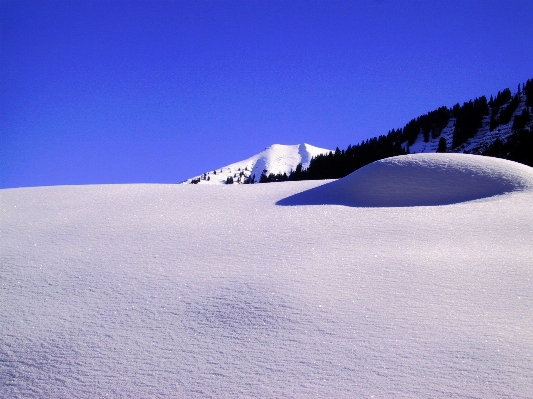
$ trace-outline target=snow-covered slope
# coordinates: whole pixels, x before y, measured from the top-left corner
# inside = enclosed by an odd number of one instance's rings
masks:
[[[533,194],[526,172],[516,171],[516,164],[476,162],[477,157],[467,162],[405,161],[387,164],[387,176],[406,174],[416,181],[434,168],[434,186],[447,185],[447,174],[460,174],[467,170],[486,177],[497,171],[513,190],[473,201],[438,206],[384,207],[378,201],[367,207],[328,205],[277,206],[277,202],[320,186],[330,186],[326,180],[253,185],[128,185],[49,187],[0,190],[0,397],[4,398],[127,398],[284,397],[397,398],[531,398],[533,387]],[[394,199],[394,190],[382,194]],[[367,184],[356,178],[350,183]]]
[[[306,143],[297,145],[285,145],[275,144],[268,147],[263,151],[245,160],[231,164],[227,166],[213,170],[186,180],[182,183],[209,184],[225,184],[230,177],[236,185],[244,183],[248,180],[252,180],[258,182],[262,173],[269,174],[288,174],[296,169],[297,165],[302,162],[302,168],[307,168],[312,158],[320,154],[328,153],[332,150],[315,147]]]
[[[501,139],[504,143],[513,132],[512,128],[514,117],[520,115],[526,107],[526,96],[524,92],[519,93],[520,102],[508,123],[499,125],[492,130],[490,128],[491,113],[483,117],[482,126],[477,130],[477,134],[458,147],[452,149],[453,136],[456,119],[451,117],[447,125],[437,137],[433,138],[430,133],[428,142],[424,142],[424,137],[422,133],[419,134],[417,139],[413,145],[409,146],[407,142],[403,143],[404,148],[408,148],[411,154],[418,153],[433,153],[437,151],[439,140],[445,137],[447,145],[447,152],[474,154],[480,154],[490,146],[497,139]],[[499,111],[509,105],[511,101],[503,105]],[[531,121],[528,126],[532,125]]]

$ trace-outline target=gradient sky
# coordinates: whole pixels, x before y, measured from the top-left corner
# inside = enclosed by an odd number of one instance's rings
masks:
[[[483,95],[489,96],[509,86],[514,93],[518,84],[533,76],[533,1],[253,1],[12,1],[0,0],[0,188],[25,186],[112,183],[173,183],[248,157],[274,143],[289,144],[307,143],[329,149],[341,148],[404,126],[409,120],[443,105],[449,106]]]

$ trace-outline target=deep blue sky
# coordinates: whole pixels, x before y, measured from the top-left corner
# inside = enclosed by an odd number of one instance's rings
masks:
[[[409,120],[443,105],[449,106],[482,95],[491,95],[533,77],[533,1],[273,1],[15,1],[0,0],[0,187],[105,183],[175,182],[245,158],[274,143],[293,144],[305,142],[325,148],[342,148],[402,126]]]

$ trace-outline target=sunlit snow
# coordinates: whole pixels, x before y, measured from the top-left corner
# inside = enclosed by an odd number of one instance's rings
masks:
[[[293,145],[274,144],[257,154],[251,157],[205,173],[186,180],[182,183],[187,184],[192,182],[196,184],[225,184],[229,176],[235,184],[241,184],[249,180],[259,183],[261,174],[265,173],[267,176],[271,173],[275,175],[284,173],[288,175],[297,168],[298,164],[301,163],[304,170],[310,166],[311,159],[319,155],[331,152],[330,150],[317,147],[304,143],[303,144]]]
[[[18,398],[169,397],[233,397],[532,398],[533,386],[533,169],[507,161],[455,154],[455,158],[427,158],[411,156],[368,166],[340,181],[311,181],[246,185],[115,185],[44,187],[0,190],[0,397]],[[407,195],[416,185],[403,191],[389,186],[396,178],[427,183],[433,175],[431,187],[450,187],[449,176],[458,178],[455,194],[468,190],[470,201],[431,206],[394,202],[395,195]],[[484,181],[477,196],[465,177],[468,173]],[[366,189],[365,203],[338,204],[338,198],[355,198]],[[304,205],[301,199],[314,199],[318,185],[324,205]],[[376,184],[385,204],[372,202],[372,184]],[[429,197],[448,190],[428,190]],[[497,188],[493,192],[481,191],[488,186]],[[376,168],[389,167],[383,174]],[[417,202],[425,197],[418,191]]]
[[[310,205],[335,204],[339,205],[373,207],[426,206],[445,205],[480,199],[533,188],[533,169],[525,165],[500,159],[464,154],[433,154],[416,154],[393,157],[377,161],[356,171],[342,179],[284,199],[277,203],[281,205]]]

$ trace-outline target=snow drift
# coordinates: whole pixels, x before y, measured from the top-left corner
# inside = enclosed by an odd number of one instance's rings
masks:
[[[279,201],[278,205],[315,205],[332,204],[361,207],[389,207],[446,205],[485,198],[512,192],[533,188],[533,168],[507,160],[466,154],[413,154],[384,159],[368,165],[341,179]]]

